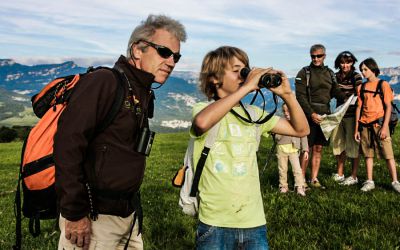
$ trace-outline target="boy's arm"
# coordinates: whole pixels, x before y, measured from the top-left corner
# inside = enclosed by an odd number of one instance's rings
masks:
[[[193,124],[193,129],[197,137],[201,135],[207,131],[224,117],[240,100],[250,92],[248,86],[247,88],[243,86],[233,93],[212,103],[205,108],[201,111],[194,117]]]
[[[391,102],[393,98],[392,92],[389,85],[385,80],[382,84],[382,88],[384,96],[384,99],[383,99],[385,107],[384,119],[382,127],[380,131],[379,132],[380,139],[386,139],[387,136],[389,136],[389,124],[392,108]]]
[[[238,104],[241,99],[249,93],[257,89],[258,89],[258,83],[261,76],[271,70],[271,68],[265,69],[258,68],[251,70],[244,84],[240,87],[234,92],[226,95],[214,102],[209,105],[197,114],[194,118],[192,125],[193,130],[197,137],[206,132],[213,126],[223,118],[234,106]],[[222,90],[217,88],[218,96],[225,95],[223,94],[227,93]]]

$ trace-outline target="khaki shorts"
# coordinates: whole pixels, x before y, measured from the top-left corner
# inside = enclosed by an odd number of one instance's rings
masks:
[[[373,158],[376,152],[378,159],[381,158],[388,160],[389,159],[394,159],[394,156],[392,146],[392,141],[390,136],[383,140],[378,139],[378,133],[381,127],[380,125],[373,126],[373,127],[376,137],[378,141],[374,141],[373,146],[371,149],[370,144],[372,139],[370,135],[369,131],[367,128],[363,128],[362,132],[361,133],[361,145],[362,151],[365,157],[369,158]]]
[[[332,140],[333,154],[336,155],[340,155],[345,150],[347,157],[352,158],[358,158],[359,154],[359,143],[354,139],[355,125],[355,118],[351,117],[344,118],[341,122],[333,132],[332,136]]]
[[[133,214],[125,218],[117,216],[99,214],[97,221],[91,221],[91,230],[92,230],[89,248],[91,250],[106,250],[123,249],[128,239],[133,219],[134,212]],[[78,250],[82,248],[75,245],[65,238],[65,218],[60,215],[59,224],[61,233],[59,241],[58,250]],[[128,249],[143,250],[143,242],[140,233],[138,236],[138,222],[137,219],[128,244]]]

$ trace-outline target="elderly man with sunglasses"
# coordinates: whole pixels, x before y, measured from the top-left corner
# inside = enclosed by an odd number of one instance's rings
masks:
[[[310,133],[308,136],[308,142],[311,152],[311,171],[310,186],[316,188],[324,188],[320,183],[318,179],[318,172],[319,172],[323,146],[329,145],[329,141],[326,141],[319,124],[322,122],[321,115],[330,113],[330,100],[334,97],[340,100],[344,100],[346,97],[344,93],[342,93],[337,84],[335,75],[329,67],[324,65],[324,61],[326,56],[326,50],[324,46],[320,44],[315,44],[310,49],[311,62],[309,66],[303,67],[298,73],[295,80],[296,94],[297,99],[307,117],[310,128]],[[301,162],[304,178],[306,175],[306,171],[309,159],[302,159]]]
[[[60,117],[54,145],[54,157],[56,165],[56,190],[58,195],[61,215],[59,223],[61,232],[58,249],[144,249],[141,237],[142,215],[139,189],[144,175],[146,153],[139,149],[139,138],[149,130],[149,118],[153,116],[152,103],[154,98],[151,86],[153,82],[164,84],[180,58],[180,43],[186,41],[186,32],[182,23],[163,15],[149,15],[147,19],[134,29],[127,46],[126,57],[121,55],[115,64],[115,70],[100,69],[83,76],[75,88],[67,107]],[[104,121],[109,111],[115,108],[114,101],[117,90],[121,84],[124,91],[123,99],[112,122],[102,132],[98,132],[99,124]]]

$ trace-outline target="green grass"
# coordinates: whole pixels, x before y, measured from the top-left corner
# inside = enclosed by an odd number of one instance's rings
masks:
[[[329,178],[336,170],[335,161],[330,148],[325,148],[320,173],[320,179],[327,188],[326,190],[310,190],[305,197],[299,197],[293,192],[283,195],[278,192],[278,171],[274,156],[261,179],[268,231],[268,238],[271,249],[400,249],[400,195],[391,190],[389,174],[384,162],[376,159],[374,169],[374,178],[377,188],[369,193],[363,193],[359,190],[361,186],[341,187]],[[196,225],[196,219],[183,215],[177,203],[179,190],[171,185],[171,179],[182,162],[188,139],[187,133],[177,133],[173,134],[157,134],[150,158],[148,160],[146,172],[142,187],[142,197],[144,212],[144,249],[193,249]],[[0,144],[0,249],[9,249],[14,241],[14,231],[15,223],[13,207],[21,143]],[[27,232],[27,219],[23,219],[24,249],[56,249],[59,234],[54,228],[54,221],[42,222],[42,235],[34,239]],[[269,139],[262,142],[260,149],[260,166],[264,165],[266,154],[271,143]],[[400,159],[399,132],[398,128],[394,145],[395,158]],[[364,161],[361,161],[359,176],[361,183],[366,177]],[[347,176],[351,171],[347,166],[345,170]],[[292,178],[290,184],[294,184]]]

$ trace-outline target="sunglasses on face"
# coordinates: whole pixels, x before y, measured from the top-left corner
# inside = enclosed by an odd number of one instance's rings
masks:
[[[162,58],[167,59],[172,56],[173,56],[173,59],[174,63],[178,63],[179,60],[181,56],[181,54],[177,52],[176,53],[172,52],[172,50],[164,46],[158,45],[148,41],[144,40],[140,40],[139,42],[142,42],[148,45],[149,46],[153,47]]]
[[[345,52],[341,54],[341,56],[346,57],[352,57],[352,55],[350,53],[346,52]]]
[[[312,59],[319,58],[323,58],[321,57],[325,56],[325,54],[319,54],[315,55],[310,55]]]

